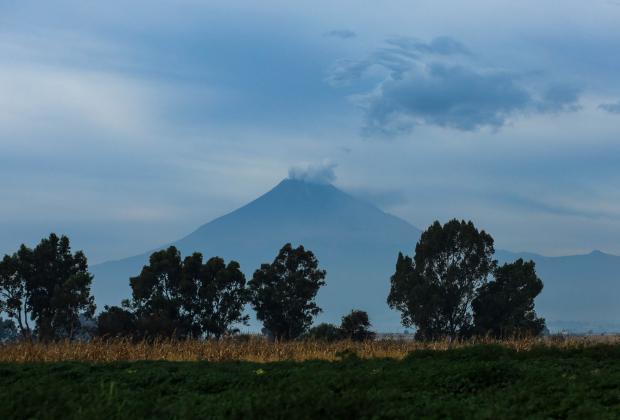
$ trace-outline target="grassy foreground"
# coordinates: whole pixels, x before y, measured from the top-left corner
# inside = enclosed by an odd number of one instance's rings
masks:
[[[334,361],[340,359],[339,354],[345,351],[353,351],[359,358],[387,358],[402,359],[415,350],[449,350],[483,344],[494,344],[520,351],[524,351],[541,346],[559,349],[572,349],[592,346],[601,344],[620,345],[620,335],[605,336],[571,337],[554,336],[543,338],[529,338],[509,340],[496,340],[484,338],[456,341],[447,340],[428,342],[418,342],[410,340],[380,340],[356,342],[346,340],[334,342],[310,341],[294,341],[270,342],[259,336],[246,336],[217,340],[190,340],[184,341],[166,340],[133,342],[129,340],[95,340],[83,342],[65,341],[47,343],[33,342],[18,342],[0,345],[0,362],[52,362],[73,361],[96,362],[131,361],[240,361],[263,362],[321,360]]]
[[[263,363],[240,361],[208,362],[176,362],[162,361],[112,362],[0,363],[0,418],[288,418],[525,418],[618,418],[620,414],[620,345],[577,346],[564,348],[537,345],[524,351],[497,345],[474,345],[441,351],[417,350],[401,360],[385,358],[360,359],[351,352],[340,353],[338,361],[273,362]]]

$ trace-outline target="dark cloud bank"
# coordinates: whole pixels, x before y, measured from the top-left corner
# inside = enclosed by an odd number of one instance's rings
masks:
[[[368,85],[366,79],[377,78],[372,89],[358,92],[351,97],[364,110],[365,118],[363,133],[370,136],[378,135],[390,137],[408,132],[417,125],[423,124],[467,131],[475,130],[483,127],[500,128],[513,116],[525,113],[551,113],[577,110],[580,88],[566,84],[538,84],[534,87],[523,74],[481,66],[473,53],[458,41],[448,37],[440,37],[427,42],[409,38],[396,38],[387,40],[384,47],[376,50],[366,59],[357,61],[343,60],[335,64],[327,80],[335,87],[347,86],[354,89],[358,85]]]
[[[608,103],[599,105],[599,108],[610,113],[616,114],[620,114],[620,99],[618,102],[612,103]]]

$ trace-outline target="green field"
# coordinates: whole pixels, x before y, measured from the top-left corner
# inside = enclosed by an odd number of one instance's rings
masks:
[[[461,418],[620,418],[620,346],[600,345],[595,347],[570,349],[538,348],[521,352],[498,346],[476,346],[446,351],[416,351],[402,361],[387,359],[362,360],[351,354],[344,354],[339,362],[318,361],[263,363],[239,362],[131,362],[97,363],[70,362],[50,363],[0,363],[0,419],[19,418],[267,418]]]

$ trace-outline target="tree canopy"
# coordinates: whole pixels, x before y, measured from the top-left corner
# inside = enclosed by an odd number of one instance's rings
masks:
[[[374,337],[368,315],[365,311],[353,310],[342,318],[341,325],[321,324],[309,330],[313,320],[321,311],[315,299],[327,276],[313,253],[302,246],[295,248],[288,242],[281,248],[273,261],[261,265],[248,283],[236,260],[226,263],[221,257],[213,257],[205,262],[202,255],[196,252],[184,258],[174,246],[153,253],[138,275],[129,279],[132,295],[119,306],[106,307],[96,320],[97,333],[104,337],[131,337],[138,340],[164,337],[177,339],[218,337],[237,332],[236,325],[248,325],[249,316],[243,311],[249,302],[270,337],[281,340],[295,339],[301,336],[330,340],[342,339],[363,340]],[[470,222],[452,220],[443,225],[436,221],[422,235],[416,246],[413,258],[399,252],[387,302],[390,307],[400,311],[403,325],[415,327],[417,339],[465,338],[474,335],[488,335],[499,338],[540,334],[545,328],[545,319],[537,317],[533,302],[543,289],[543,282],[536,274],[534,262],[519,260],[499,267],[494,259],[494,240],[483,230],[479,230]],[[13,255],[5,255],[0,262],[0,324],[3,341],[17,334],[24,339],[54,340],[87,338],[93,333],[95,304],[90,288],[93,278],[83,251],[72,253],[69,239],[52,233],[32,249],[23,245]]]
[[[0,307],[8,316],[17,321],[22,337],[30,337],[34,334],[39,340],[50,340],[64,338],[72,339],[79,332],[84,320],[92,319],[95,309],[94,299],[91,295],[90,288],[93,277],[88,271],[87,259],[81,250],[71,254],[70,241],[66,236],[59,237],[52,233],[49,238],[45,238],[32,250],[23,244],[16,254],[5,256],[0,264],[0,293],[2,297]],[[29,320],[34,321],[34,329],[29,325]]]
[[[245,278],[237,262],[233,261],[227,264],[220,257],[213,257],[204,264],[202,254],[195,253],[182,260],[180,252],[173,246],[156,252],[150,256],[149,265],[144,266],[140,274],[130,279],[132,294],[132,300],[125,303],[125,307],[131,310],[136,333],[143,337],[154,337],[161,336],[179,338],[210,336],[219,337],[228,332],[234,323],[247,323],[248,317],[242,313],[248,298]],[[114,312],[109,311],[99,325],[105,330],[106,325],[126,326],[131,321],[126,313],[114,308]]]
[[[362,341],[371,339],[375,336],[374,332],[370,331],[371,324],[367,312],[359,310],[352,310],[349,314],[343,316],[340,328],[344,337],[356,341]]]
[[[183,299],[183,305],[194,326],[194,336],[197,332],[218,338],[226,333],[231,332],[231,325],[239,323],[246,324],[250,317],[242,312],[249,298],[245,277],[236,261],[232,261],[226,264],[222,258],[216,257],[210,258],[206,264],[202,264],[202,256],[196,253],[184,260],[184,274],[182,279],[181,288]]]
[[[4,312],[8,317],[16,322],[22,338],[31,338],[32,330],[30,325],[31,309],[28,302],[28,297],[26,287],[26,279],[22,276],[27,275],[26,267],[21,264],[26,258],[19,257],[29,256],[31,251],[22,245],[18,253],[11,255],[5,255],[0,264],[0,312]]]
[[[391,278],[391,287],[388,299],[389,306],[400,311],[404,326],[413,326],[417,328],[416,337],[420,339],[436,339],[444,337],[454,338],[469,335],[473,328],[471,304],[479,287],[486,282],[495,267],[493,238],[483,230],[479,231],[472,222],[460,221],[453,219],[442,226],[437,220],[422,234],[416,246],[414,259],[398,254],[395,273]]]
[[[474,321],[477,333],[483,335],[490,335],[497,338],[504,338],[522,335],[539,335],[545,327],[545,320],[537,317],[534,307],[534,299],[543,290],[543,282],[536,274],[534,261],[524,262],[522,258],[514,262],[497,268],[494,273],[494,280],[482,286],[472,304],[474,312]]]
[[[264,264],[256,271],[249,283],[251,294],[251,302],[258,318],[276,339],[290,339],[298,337],[308,329],[313,319],[321,310],[314,300],[319,289],[325,282],[326,271],[319,269],[317,260],[313,253],[302,246],[294,248],[288,243],[283,246],[274,260],[271,264]]]
[[[128,337],[139,338],[136,326],[136,318],[133,313],[125,308],[114,306],[110,307],[106,305],[104,309],[97,318],[97,335],[104,338],[113,338]]]

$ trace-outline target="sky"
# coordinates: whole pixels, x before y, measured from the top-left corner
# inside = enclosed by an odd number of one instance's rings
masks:
[[[203,224],[254,199],[288,176],[321,180],[373,203],[423,229],[435,220],[470,219],[493,235],[497,248],[553,255],[585,253],[595,249],[620,255],[620,1],[578,1],[414,1],[165,1],[0,0],[0,254],[14,252],[22,242],[32,245],[52,231],[69,235],[75,249],[83,249],[92,263],[133,255],[180,238]]]

